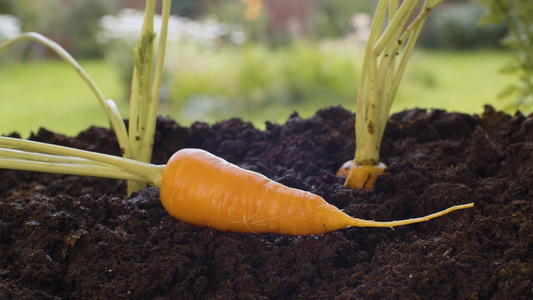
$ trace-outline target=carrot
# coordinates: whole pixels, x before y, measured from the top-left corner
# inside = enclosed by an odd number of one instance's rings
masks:
[[[163,206],[170,215],[184,222],[198,226],[211,227],[221,231],[256,233],[273,233],[295,235],[320,234],[352,226],[367,227],[392,227],[426,221],[459,209],[473,207],[473,203],[451,207],[447,209],[424,217],[399,221],[379,222],[357,219],[349,216],[317,195],[277,183],[256,172],[245,170],[203,150],[197,149],[183,149],[175,153],[165,165],[154,165],[120,157],[31,141],[5,137],[0,137],[0,168],[14,169],[131,180],[146,182],[160,188],[160,197]]]
[[[362,190],[370,189],[374,187],[376,181],[378,176],[384,173],[386,165],[382,163],[378,163],[377,165],[366,165],[354,164],[354,160],[349,160],[342,165],[337,172],[336,176],[345,178],[346,180],[345,185],[351,188]]]
[[[392,227],[426,221],[459,209],[473,207],[473,203],[451,207],[445,210],[424,217],[399,221],[379,222],[352,218],[317,195],[304,191],[284,186],[256,172],[245,170],[203,150],[197,149],[184,149],[175,153],[168,161],[162,177],[160,195],[162,205],[170,215],[184,222],[201,227],[209,227],[222,231],[254,233],[272,233],[292,235],[300,235],[321,234],[351,226],[366,227]]]

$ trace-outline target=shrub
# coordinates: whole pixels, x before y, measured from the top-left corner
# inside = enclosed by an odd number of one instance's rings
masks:
[[[250,108],[264,112],[273,110],[277,107],[290,106],[288,110],[297,109],[301,112],[311,106],[313,110],[319,106],[343,104],[348,105],[355,99],[360,69],[356,57],[357,50],[351,45],[344,45],[339,42],[323,43],[318,48],[316,44],[300,41],[284,46],[271,48],[262,44],[248,43],[240,47],[223,47],[214,52],[199,51],[195,47],[179,48],[169,55],[179,58],[171,68],[175,71],[167,104],[172,110],[181,109],[184,114],[178,118],[184,122],[193,121],[191,112],[195,113],[194,118],[212,121],[211,115],[222,118],[241,114],[246,111],[249,115]],[[267,116],[273,121],[280,120],[280,116]]]
[[[531,17],[533,14],[533,2],[529,0],[477,0],[488,9],[483,19],[481,20],[483,24],[496,24],[505,23],[510,31],[503,41],[506,46],[519,51],[507,65],[501,71],[517,77],[518,83],[510,84],[500,95],[501,98],[518,98],[513,105],[517,108],[530,109],[533,105],[533,20]]]
[[[172,70],[166,69],[164,88],[174,69],[180,68],[180,61],[184,61],[183,57],[188,57],[191,51],[213,51],[225,45],[238,45],[244,43],[248,38],[239,24],[230,24],[220,22],[211,18],[197,20],[176,16],[171,16],[169,22],[169,35],[167,45],[169,54],[166,61]],[[143,20],[143,13],[132,9],[124,9],[119,11],[117,15],[107,15],[101,18],[99,23],[102,30],[97,35],[99,41],[105,45],[106,51],[105,58],[115,66],[125,88],[125,95],[129,94],[129,84],[131,80],[133,65],[130,54],[135,43]],[[160,30],[157,25],[160,24],[160,16],[156,15],[156,32]],[[186,81],[195,76],[193,70],[191,76],[182,79]],[[160,97],[164,100],[164,94]]]
[[[102,16],[116,11],[117,7],[114,1],[100,0],[84,1],[86,0],[75,0],[65,19],[64,31],[63,34],[70,42],[70,51],[72,55],[78,58],[90,58],[103,56],[103,48],[96,40],[96,35],[99,30],[98,21]]]
[[[317,39],[342,37],[353,31],[350,20],[356,13],[365,13],[371,15],[373,14],[377,5],[378,1],[374,0],[357,1],[337,0],[329,0],[327,1],[320,1],[316,9],[313,27],[314,27],[315,35]]]
[[[356,94],[356,83],[359,76],[358,70],[354,65],[353,59],[346,55],[341,55],[342,51],[325,47],[321,49],[317,48],[314,44],[299,42],[285,48],[280,49],[280,56],[284,60],[280,71],[284,84],[284,89],[288,96],[286,100],[292,102],[302,102],[311,99],[319,100],[334,99],[350,100],[355,98]]]
[[[57,0],[51,1],[36,1],[26,0],[8,1],[4,0],[11,13],[21,20],[21,25],[22,31],[33,31],[44,34],[59,43],[69,51],[75,58],[101,57],[102,53],[100,46],[95,39],[95,35],[98,30],[98,20],[102,15],[111,13],[115,11],[118,5],[115,1],[99,0],[85,1],[87,0],[75,0],[66,2]]]
[[[432,47],[439,47],[451,49],[470,49],[480,47],[499,47],[499,40],[506,34],[506,30],[505,26],[490,24],[479,26],[479,21],[484,12],[483,8],[474,3],[461,3],[457,4],[452,4],[435,9],[432,13],[432,18],[428,19],[426,28],[422,33],[419,41],[421,46]]]
[[[204,1],[192,0],[172,0],[171,10],[171,14],[186,17],[196,17],[202,14],[204,10],[205,5],[202,5]]]
[[[210,16],[214,16],[218,21],[230,24],[240,24],[245,31],[245,33],[248,39],[255,42],[268,42],[267,31],[267,19],[264,13],[264,8],[262,9],[258,18],[251,20],[246,17],[246,12],[247,6],[244,2],[236,0],[218,0],[206,5],[205,14]]]

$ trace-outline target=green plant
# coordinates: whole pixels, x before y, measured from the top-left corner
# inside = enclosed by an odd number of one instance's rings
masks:
[[[205,4],[205,13],[207,16],[214,15],[218,21],[230,24],[240,24],[245,31],[246,36],[248,40],[265,42],[269,39],[266,28],[268,20],[264,13],[262,13],[265,9],[261,9],[257,18],[251,19],[246,17],[247,5],[245,2],[237,0],[219,0],[215,1],[210,1]]]
[[[372,188],[376,177],[384,171],[385,165],[379,162],[381,142],[390,111],[391,105],[404,72],[407,63],[428,13],[443,0],[425,0],[420,8],[421,0],[405,0],[401,4],[396,0],[381,0],[377,7],[366,49],[361,79],[359,84],[356,113],[356,146],[355,159],[342,167],[340,173],[346,176],[346,185],[353,188],[362,189]],[[419,7],[417,16],[412,20],[411,17]]]
[[[171,14],[176,15],[188,17],[196,17],[202,14],[205,6],[203,1],[193,0],[172,0],[171,10]]]
[[[354,15],[354,13],[360,13],[371,14],[376,8],[378,1],[374,0],[358,1],[334,0],[329,0],[327,1],[319,1],[314,14],[313,22],[314,36],[318,39],[324,39],[339,38],[345,36],[354,30],[350,24],[350,20]]]
[[[182,123],[194,122],[200,118],[205,121],[217,121],[237,115],[249,120],[256,120],[255,125],[264,127],[264,120],[283,122],[293,110],[298,110],[302,115],[315,113],[317,107],[333,105],[347,105],[355,97],[357,92],[353,87],[353,81],[359,78],[359,66],[362,58],[357,54],[362,53],[355,45],[339,41],[317,44],[306,41],[296,41],[281,47],[271,48],[266,45],[252,42],[238,47],[222,47],[216,51],[202,51],[189,45],[181,45],[175,53],[170,47],[168,55],[177,57],[170,87],[170,100],[164,103],[166,112],[174,111]]]
[[[452,49],[469,49],[485,47],[499,47],[499,40],[506,34],[506,30],[505,26],[497,26],[493,24],[489,24],[479,25],[479,21],[485,10],[475,3],[468,2],[448,5],[436,8],[431,19],[427,20],[425,27],[420,34],[419,43],[421,46],[428,47]]]
[[[354,66],[352,58],[346,55],[342,55],[343,50],[337,49],[343,45],[335,45],[336,49],[328,49],[328,45],[325,42],[321,47],[317,47],[313,44],[305,41],[297,41],[287,47],[279,48],[278,52],[282,63],[278,71],[280,72],[279,78],[282,79],[283,89],[287,94],[286,101],[293,103],[299,103],[310,101],[325,102],[334,100],[343,102],[356,96],[353,87],[353,80],[358,78],[357,70]]]
[[[155,34],[153,30],[153,24],[155,0],[146,0],[145,17],[140,39],[134,50],[134,67],[130,100],[130,116],[128,131],[114,101],[110,99],[106,99],[94,82],[74,58],[58,44],[47,38],[37,33],[25,33],[0,45],[0,52],[19,42],[30,40],[38,42],[48,47],[59,55],[63,59],[71,65],[86,82],[96,96],[107,115],[118,140],[121,151],[124,157],[131,158],[143,162],[147,162],[151,160],[160,90],[162,80],[163,64],[166,48],[166,40],[170,10],[170,0],[163,0],[162,12],[163,18],[163,23],[160,36],[158,53],[154,71],[154,48]],[[146,183],[139,181],[129,181],[128,182],[128,192],[146,188]]]
[[[488,8],[487,13],[481,21],[482,24],[493,23],[498,24],[504,22],[509,30],[508,35],[503,39],[503,43],[509,47],[518,50],[511,61],[500,71],[518,77],[520,84],[509,84],[500,95],[501,99],[513,96],[519,98],[515,105],[518,107],[524,107],[533,105],[533,17],[533,2],[528,0],[476,0],[481,4]]]
[[[79,0],[72,0],[65,4],[61,1],[56,0],[52,1],[46,1],[13,0],[5,2],[8,4],[6,11],[0,10],[1,13],[8,13],[18,17],[21,21],[23,31],[30,32],[37,31],[58,41],[63,47],[67,48],[70,54],[77,58],[88,58],[101,57],[102,53],[101,45],[95,40],[95,35],[98,28],[98,20],[102,15],[111,13],[117,9],[118,5],[117,1],[95,0],[91,1]]]
[[[74,56],[80,58],[86,58],[103,57],[103,46],[97,42],[95,38],[99,29],[98,22],[99,18],[105,15],[116,11],[117,7],[117,3],[113,1],[101,0],[95,0],[89,1],[81,0],[77,0],[72,3],[64,22],[62,35],[69,41],[70,47],[70,53]]]

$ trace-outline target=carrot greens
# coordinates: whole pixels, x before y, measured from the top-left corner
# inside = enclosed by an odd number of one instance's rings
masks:
[[[380,159],[380,147],[392,103],[408,61],[425,20],[429,12],[443,0],[405,0],[401,2],[397,0],[380,0],[371,27],[370,34],[365,52],[362,74],[359,84],[356,109],[356,148],[354,162],[350,163],[348,168],[342,169],[338,172],[346,177],[346,185],[358,189],[364,189],[371,188],[376,177],[384,171],[385,166],[379,163]]]
[[[4,137],[0,137],[0,168],[75,175],[99,177],[137,181],[149,183],[159,187],[164,166],[155,165],[126,158],[82,150],[61,146],[14,138]]]

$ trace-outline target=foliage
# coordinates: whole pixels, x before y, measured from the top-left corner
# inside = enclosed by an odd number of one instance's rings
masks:
[[[287,56],[283,61],[276,52],[269,56],[268,48],[256,45],[248,50],[264,53],[270,59],[268,64],[262,64],[268,79],[276,81],[268,85],[273,89],[263,89],[260,103],[255,104],[248,100],[247,95],[241,92],[242,99],[231,98],[227,95],[237,95],[239,91],[236,78],[241,69],[235,67],[240,60],[241,52],[234,48],[227,47],[214,52],[197,49],[168,50],[167,57],[177,55],[182,56],[175,66],[167,69],[170,73],[167,77],[171,95],[162,99],[160,114],[169,115],[185,125],[198,120],[212,122],[238,116],[261,128],[266,120],[283,123],[294,109],[303,117],[312,116],[318,108],[341,104],[352,109],[362,58],[359,51],[351,44],[341,44],[333,41],[318,48],[329,57],[334,57],[334,64],[355,74],[352,80],[349,74],[336,77],[335,90],[324,87],[309,87],[304,90],[324,89],[324,99],[311,95],[305,99],[294,99],[288,104],[289,93],[282,93],[284,76],[275,76],[274,71],[291,61],[291,57],[299,53],[288,48],[283,51]],[[108,126],[107,118],[94,103],[94,97],[80,79],[72,76],[72,69],[61,61],[51,60],[34,63],[27,61],[15,64],[2,63],[0,70],[0,89],[3,101],[10,109],[0,113],[1,135],[16,131],[25,137],[42,126],[50,130],[73,136],[90,125]],[[504,86],[513,81],[510,77],[496,73],[512,53],[503,50],[451,51],[419,50],[414,53],[392,107],[391,112],[398,112],[410,108],[434,108],[471,114],[481,114],[484,104],[489,104],[500,110],[504,108],[504,103],[493,98]],[[124,95],[116,69],[104,60],[79,61],[108,98],[121,100]],[[117,101],[120,111],[127,112],[128,106],[127,101]],[[226,95],[216,99],[208,95]],[[57,82],[61,82],[63,88],[57,89]],[[256,59],[261,59],[263,55],[255,54]]]
[[[357,91],[356,86],[360,71],[359,62],[353,56],[360,51],[351,45],[345,45],[341,43],[323,44],[319,47],[309,42],[298,41],[286,46],[271,48],[262,44],[250,43],[240,47],[224,47],[215,52],[198,51],[196,47],[181,47],[175,54],[169,49],[169,57],[177,57],[173,68],[174,74],[169,97],[172,102],[165,103],[172,111],[182,109],[184,113],[178,118],[183,121],[195,121],[190,118],[200,118],[209,121],[205,116],[215,112],[221,116],[250,115],[246,111],[263,109],[267,107],[277,107],[289,104],[292,109],[303,104],[316,107],[339,104],[349,104],[355,97]],[[277,116],[265,116],[261,118],[280,120]]]
[[[22,31],[31,31],[39,28],[42,30],[47,30],[53,27],[53,24],[58,20],[62,19],[64,13],[57,1],[39,1],[39,2],[28,0],[3,0],[4,4],[8,9],[5,13],[13,15],[20,19],[22,23]]]
[[[187,51],[193,48],[197,51],[212,51],[225,45],[240,45],[246,41],[247,37],[240,24],[220,22],[211,18],[206,18],[202,20],[193,20],[188,18],[176,16],[169,16],[169,37],[167,46],[178,60],[182,50]],[[102,17],[99,23],[101,29],[97,36],[99,41],[105,46],[105,57],[116,69],[124,89],[124,96],[129,95],[133,64],[131,57],[131,50],[136,41],[144,17],[142,12],[131,9],[122,9],[115,15],[107,15]],[[170,57],[167,61],[165,80],[164,85],[168,85],[168,79],[175,66],[172,62],[174,57]],[[161,15],[155,15],[156,31],[160,30],[157,25],[161,23]]]
[[[317,49],[315,45],[304,42],[298,42],[288,47],[279,50],[283,63],[281,70],[280,75],[284,83],[284,89],[287,93],[287,101],[292,102],[298,102],[309,101],[306,99],[341,99],[346,100],[354,98],[357,91],[355,85],[359,77],[359,67],[351,61],[351,57],[332,47],[344,47],[348,51],[357,51],[357,49],[351,48],[341,43],[324,43]]]
[[[72,4],[67,15],[63,26],[64,30],[62,33],[64,37],[70,41],[71,48],[70,51],[74,56],[81,58],[102,57],[103,54],[101,45],[95,39],[96,34],[99,30],[98,21],[101,16],[114,12],[117,8],[115,1],[99,0],[93,0],[89,1],[81,0],[75,0]]]
[[[187,17],[196,17],[200,15],[204,12],[204,1],[196,0],[171,0],[171,14],[176,15]]]
[[[421,34],[420,41],[421,46],[429,47],[453,49],[469,49],[483,47],[499,47],[499,40],[506,34],[506,30],[505,26],[490,24],[479,25],[479,21],[484,12],[483,8],[474,3],[457,3],[436,8],[432,13],[432,18],[428,18],[427,25]]]
[[[317,6],[314,18],[314,28],[316,39],[331,38],[336,38],[345,36],[353,30],[352,26],[350,24],[350,19],[357,13],[363,13],[371,15],[375,9],[378,1],[374,0],[358,1],[334,0],[330,0],[326,1],[320,1]]]
[[[504,22],[510,31],[503,41],[506,46],[519,51],[513,58],[501,71],[516,77],[520,83],[514,83],[509,85],[500,95],[500,97],[517,97],[516,107],[522,109],[533,106],[533,17],[533,1],[527,0],[476,0],[488,9],[486,14],[481,22],[485,24],[490,23],[494,23],[498,24]]]
[[[409,59],[426,18],[433,8],[443,0],[417,0],[400,2],[381,0],[378,5],[373,19],[364,57],[362,73],[357,96],[356,121],[356,149],[353,167],[347,176],[346,185],[353,187],[360,186],[365,187],[366,184],[361,185],[352,178],[366,178],[355,174],[360,171],[358,166],[378,166],[379,162],[381,142],[392,104]]]
[[[217,1],[213,1],[206,5],[205,14],[207,16],[216,18],[220,22],[230,24],[240,24],[245,31],[244,32],[249,40],[257,42],[268,42],[268,38],[266,33],[267,19],[264,13],[264,9],[261,10],[261,13],[258,18],[251,20],[246,17],[247,4],[241,1],[235,0],[219,0]]]
[[[0,0],[0,14],[12,14],[13,8],[13,1],[9,0]]]
[[[83,58],[98,57],[102,55],[100,46],[95,40],[94,36],[98,29],[98,20],[102,15],[111,13],[116,11],[118,5],[116,1],[96,0],[89,1],[81,0],[77,0],[69,1],[69,5],[66,5],[60,1],[56,0],[41,1],[21,0],[3,0],[9,3],[10,13],[20,19],[23,31],[34,31],[42,33],[52,38],[68,48],[71,54],[78,58]]]

